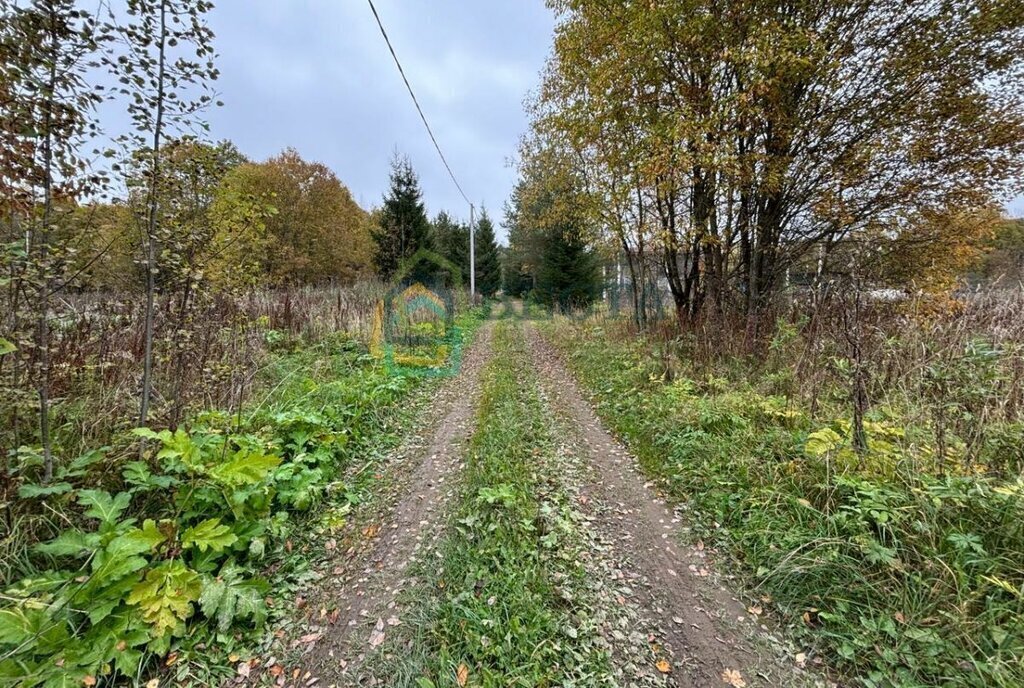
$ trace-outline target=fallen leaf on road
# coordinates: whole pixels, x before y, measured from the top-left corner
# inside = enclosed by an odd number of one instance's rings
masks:
[[[375,537],[379,534],[380,526],[375,524],[367,527],[363,532],[366,537],[371,538]]]
[[[760,616],[763,612],[763,608],[759,605],[753,605],[746,610],[754,616]]]
[[[468,667],[464,664],[460,664],[457,669],[456,674],[456,679],[458,684],[460,688],[466,686],[468,679],[469,671]]]
[[[738,670],[732,669],[726,669],[721,676],[723,682],[735,688],[744,688],[748,685]]]
[[[661,673],[666,674],[670,673],[672,669],[670,664],[667,660],[662,659],[657,662],[655,666]]]
[[[322,637],[322,633],[315,632],[304,635],[299,638],[299,642],[303,644],[307,644],[314,643]]]

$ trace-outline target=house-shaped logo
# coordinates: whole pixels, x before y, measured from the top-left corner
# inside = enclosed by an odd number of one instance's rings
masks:
[[[455,323],[455,297],[461,285],[461,270],[445,258],[425,249],[421,249],[401,263],[385,296],[377,305],[370,344],[372,354],[382,359],[390,372],[405,375],[444,376],[456,373],[461,362],[462,344],[462,333]]]

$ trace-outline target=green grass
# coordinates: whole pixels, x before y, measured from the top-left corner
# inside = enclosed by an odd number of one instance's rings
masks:
[[[483,395],[459,497],[442,551],[440,572],[425,570],[428,590],[416,592],[416,619],[402,624],[413,643],[414,655],[404,657],[399,667],[387,667],[390,685],[455,686],[460,666],[465,668],[468,686],[603,686],[609,658],[597,645],[582,579],[571,510],[547,459],[553,450],[552,439],[519,325],[505,320],[497,325],[494,341],[495,356],[483,372]]]
[[[770,595],[785,622],[804,640],[821,646],[832,663],[862,685],[909,688],[919,686],[1024,686],[1024,497],[1021,484],[978,475],[928,475],[918,471],[921,433],[905,430],[889,416],[876,413],[868,424],[871,450],[862,462],[851,453],[845,440],[849,425],[837,405],[834,416],[814,417],[788,400],[765,392],[774,382],[749,368],[733,379],[678,377],[668,384],[657,372],[658,362],[643,341],[619,341],[596,327],[560,322],[546,326],[593,397],[601,417],[630,445],[648,474],[660,480],[673,498],[691,509],[696,535],[727,548],[743,565],[761,591]]]

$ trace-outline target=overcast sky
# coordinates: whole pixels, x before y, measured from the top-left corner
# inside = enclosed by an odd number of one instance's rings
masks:
[[[420,176],[429,215],[444,209],[464,219],[469,211],[449,179],[424,130],[365,0],[220,0],[211,15],[222,74],[217,86],[226,105],[209,114],[214,137],[232,139],[246,155],[260,161],[291,145],[306,159],[325,163],[334,170],[365,209],[379,204],[387,187],[390,158],[394,149],[408,155]],[[498,219],[516,176],[508,163],[527,124],[522,103],[528,92],[536,88],[550,46],[554,19],[541,0],[374,0],[388,33],[446,156],[468,196]],[[1024,198],[1009,204],[1012,215],[1024,216]]]
[[[379,205],[387,188],[390,157],[395,149],[409,156],[420,177],[429,215],[445,208],[458,217],[468,217],[468,208],[452,184],[425,131],[365,0],[221,0],[210,15],[222,74],[217,86],[225,105],[208,115],[214,137],[232,139],[246,155],[260,161],[291,145],[306,159],[325,163],[334,170],[364,208]],[[467,196],[498,218],[516,176],[508,163],[527,124],[522,103],[526,94],[537,86],[550,44],[555,19],[541,0],[375,0],[377,9],[436,136]]]

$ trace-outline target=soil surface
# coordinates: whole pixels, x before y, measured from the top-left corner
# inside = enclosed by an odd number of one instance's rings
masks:
[[[390,461],[393,487],[386,502],[378,508],[373,518],[364,519],[357,531],[362,537],[345,552],[339,552],[331,577],[325,581],[310,609],[337,609],[321,628],[322,637],[313,644],[304,664],[311,674],[307,680],[319,679],[316,685],[350,686],[373,684],[373,679],[362,676],[363,663],[369,653],[384,642],[389,628],[402,622],[398,595],[414,582],[406,577],[407,566],[419,558],[431,556],[444,524],[445,505],[453,493],[463,456],[464,444],[471,434],[480,390],[481,371],[492,354],[491,339],[493,320],[483,325],[464,354],[459,373],[441,385],[418,429]]]
[[[743,683],[748,686],[776,686],[811,685],[815,681],[795,665],[795,652],[761,628],[761,608],[755,600],[746,605],[726,587],[711,562],[711,552],[701,545],[683,545],[685,520],[666,505],[665,501],[637,470],[637,463],[625,447],[606,431],[554,349],[531,323],[527,323],[526,336],[545,395],[563,430],[568,450],[582,456],[591,469],[588,481],[580,487],[580,502],[591,516],[590,522],[608,548],[606,554],[629,581],[640,609],[640,625],[646,625],[654,657],[661,651],[671,657],[667,685],[702,687]]]

